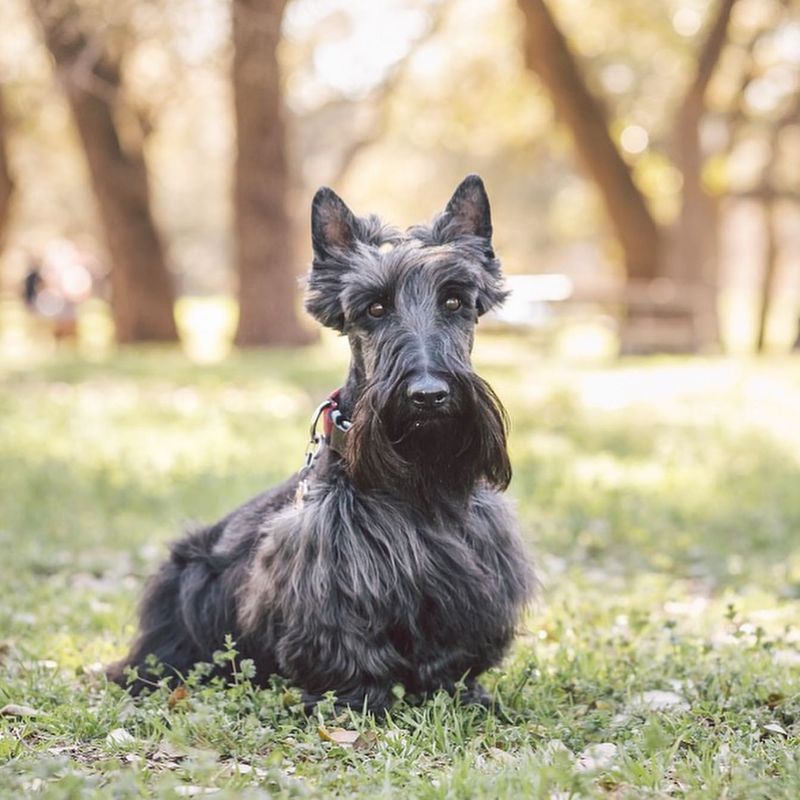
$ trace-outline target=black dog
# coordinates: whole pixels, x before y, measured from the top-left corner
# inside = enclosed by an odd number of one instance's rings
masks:
[[[222,647],[226,634],[232,635],[242,656],[254,659],[259,683],[278,673],[301,686],[308,706],[332,690],[339,704],[381,712],[390,702],[392,684],[401,683],[413,694],[466,684],[462,700],[488,702],[475,678],[502,658],[533,585],[533,576],[511,511],[500,494],[511,480],[504,411],[490,387],[472,369],[470,357],[477,318],[506,298],[499,263],[492,250],[490,210],[482,180],[471,175],[460,184],[443,213],[429,226],[415,226],[403,234],[374,218],[356,218],[333,190],[319,189],[312,204],[313,259],[306,308],[319,322],[349,336],[353,361],[344,387],[321,408],[326,434],[309,466],[283,484],[259,496],[214,525],[194,532],[173,546],[171,555],[150,584],[141,607],[141,632],[129,655],[109,671],[113,680],[125,684],[125,667],[137,666],[139,679],[130,686],[136,692],[152,678],[146,660],[149,653],[178,676]]]

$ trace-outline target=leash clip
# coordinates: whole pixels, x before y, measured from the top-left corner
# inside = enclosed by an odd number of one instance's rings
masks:
[[[308,492],[309,483],[306,477],[318,454],[325,437],[317,432],[319,421],[325,412],[336,405],[334,399],[328,398],[319,405],[312,415],[309,432],[309,438],[303,458],[303,464],[299,472],[300,480],[296,491],[295,502],[298,507],[302,506],[304,500]]]
[[[321,446],[324,437],[317,432],[319,421],[327,409],[335,406],[335,402],[329,398],[321,403],[316,409],[311,418],[309,433],[309,440],[305,451],[302,471],[306,471],[312,466]]]

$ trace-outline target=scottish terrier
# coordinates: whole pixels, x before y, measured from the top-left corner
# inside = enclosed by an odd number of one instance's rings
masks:
[[[195,531],[176,543],[146,591],[140,610],[140,633],[127,657],[110,669],[109,677],[137,692],[154,680],[151,654],[173,676],[185,675],[196,662],[209,662],[230,633],[241,655],[253,660],[260,685],[277,673],[301,688],[307,708],[332,691],[338,704],[380,713],[389,706],[395,683],[420,696],[439,689],[460,693],[461,701],[489,703],[476,678],[503,657],[535,580],[512,513],[502,494],[511,479],[504,409],[491,388],[471,367],[471,352],[477,319],[506,298],[500,265],[493,252],[489,202],[481,179],[473,174],[459,185],[443,212],[429,226],[413,226],[404,233],[372,216],[358,219],[331,189],[320,188],[312,203],[313,258],[305,307],[319,322],[347,336],[353,353],[345,385],[322,404],[312,425],[312,447],[303,468],[284,483],[256,497],[215,524]]]

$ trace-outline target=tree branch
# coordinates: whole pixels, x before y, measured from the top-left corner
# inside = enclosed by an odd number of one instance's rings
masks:
[[[708,32],[706,38],[697,58],[697,66],[694,80],[688,90],[687,95],[703,98],[719,61],[728,35],[728,28],[733,8],[737,0],[720,0],[716,15]]]
[[[634,182],[627,164],[622,157],[609,132],[604,108],[585,83],[576,58],[558,27],[544,0],[516,0],[525,18],[524,54],[528,68],[536,72],[549,92],[557,114],[569,129],[581,161],[601,192],[607,213],[616,235],[624,250],[628,277],[650,279],[657,276],[659,267],[660,232],[643,195]]]
[[[441,30],[448,4],[446,0],[439,0],[425,30],[410,44],[406,54],[390,66],[380,82],[372,88],[366,97],[355,100],[340,98],[332,99],[304,118],[303,126],[314,133],[312,138],[316,148],[318,131],[327,128],[331,117],[340,125],[342,119],[347,116],[348,109],[353,108],[357,111],[367,110],[366,118],[355,126],[353,131],[334,158],[330,171],[322,175],[315,174],[314,181],[336,186],[344,180],[353,163],[361,152],[380,138],[386,130],[388,119],[386,105],[396,88],[406,77],[415,54]]]

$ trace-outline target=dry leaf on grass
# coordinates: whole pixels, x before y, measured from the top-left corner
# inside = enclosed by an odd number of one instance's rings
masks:
[[[352,731],[340,728],[330,728],[320,725],[318,728],[319,735],[323,740],[346,746],[352,746],[359,737],[358,731]]]
[[[168,698],[167,702],[169,709],[173,709],[184,701],[189,697],[189,692],[185,685],[180,685],[171,692]]]
[[[353,745],[354,750],[362,752],[372,749],[376,744],[378,740],[378,734],[374,731],[367,731],[360,734]]]
[[[634,698],[631,704],[632,709],[638,711],[688,711],[690,707],[688,702],[680,695],[672,691],[652,690],[641,693]]]
[[[518,760],[511,754],[497,747],[488,747],[487,752],[488,756],[493,760],[504,765],[513,765]]]
[[[0,716],[23,717],[30,717],[37,716],[40,712],[37,710],[28,706],[15,704],[8,704],[0,708]]]
[[[617,746],[612,743],[596,743],[585,748],[577,757],[576,766],[577,770],[581,772],[588,772],[607,769],[613,764],[617,756],[618,750]]]
[[[107,743],[119,746],[124,746],[132,744],[136,739],[127,731],[123,728],[118,728],[109,732],[106,738]]]

